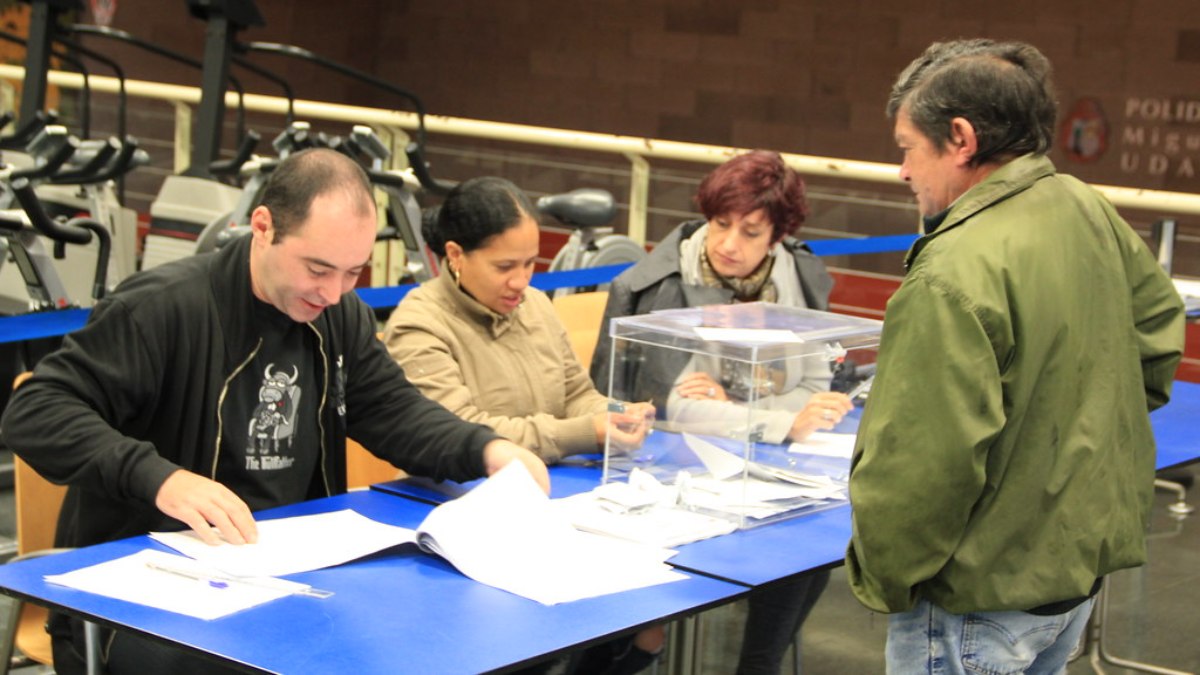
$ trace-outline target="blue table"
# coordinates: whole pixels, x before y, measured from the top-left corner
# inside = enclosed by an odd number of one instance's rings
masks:
[[[703,576],[692,576],[687,580],[549,607],[470,580],[441,559],[418,551],[413,545],[402,546],[341,566],[288,577],[336,593],[326,600],[292,596],[213,621],[205,621],[44,583],[42,575],[66,572],[159,545],[142,536],[0,567],[0,590],[108,626],[121,627],[180,645],[249,670],[290,673],[340,672],[353,673],[409,672],[476,673],[527,665],[571,649],[728,602],[745,593],[746,588]],[[260,517],[294,516],[349,508],[383,522],[414,528],[430,509],[430,505],[373,491],[362,491],[266,511]]]
[[[755,587],[795,575],[841,564],[850,535],[850,510],[848,504],[837,507],[677,547],[678,554],[669,561],[674,567],[751,587]],[[441,503],[470,489],[475,483],[432,482],[422,479],[402,479],[373,485],[371,489],[431,504]],[[589,491],[600,484],[601,468],[595,463],[584,466],[576,464],[551,466],[550,473],[553,499]],[[777,555],[784,550],[788,555]]]
[[[669,562],[678,568],[753,587],[818,569],[842,564],[851,533],[850,506],[845,505],[678,547],[679,553]],[[1170,404],[1150,415],[1157,443],[1156,469],[1162,470],[1200,460],[1200,434],[1196,430],[1196,420],[1200,419],[1200,384],[1176,381]],[[469,489],[473,484],[433,483],[403,479],[375,485],[373,489],[432,503],[440,503]],[[559,465],[550,468],[553,498],[565,497],[592,489],[600,483],[601,471],[597,466]]]
[[[851,508],[847,505],[679,547],[679,554],[670,562],[677,567],[752,586],[758,586],[799,572],[841,564],[851,535]],[[1200,434],[1195,427],[1200,416],[1200,384],[1177,381],[1174,385],[1171,403],[1150,415],[1157,444],[1156,469],[1162,470],[1197,461],[1200,457]],[[777,552],[786,551],[787,555],[764,555],[764,551]]]
[[[1180,381],[1174,381],[1170,403],[1150,414],[1157,447],[1156,469],[1160,471],[1177,467],[1197,461],[1200,457],[1200,384]]]
[[[99,623],[138,631],[250,669],[280,672],[389,672],[401,668],[415,672],[477,672],[518,667],[637,628],[683,617],[736,599],[756,586],[841,563],[850,534],[850,508],[844,506],[680,547],[672,563],[683,570],[701,573],[685,581],[549,607],[470,581],[442,560],[402,546],[353,563],[290,577],[336,593],[327,601],[293,596],[219,620],[208,622],[46,584],[42,575],[59,573],[158,546],[144,536],[0,567],[0,591],[46,604]],[[405,482],[393,481],[359,492],[263,512],[262,517],[299,515],[348,508],[385,522],[414,528],[435,503],[446,500],[445,488],[426,491],[424,502]],[[1200,459],[1200,439],[1193,429],[1200,411],[1200,385],[1176,382],[1171,404],[1151,415],[1159,450],[1156,466],[1162,470]],[[586,491],[599,483],[598,466],[558,466],[550,469],[556,497]]]

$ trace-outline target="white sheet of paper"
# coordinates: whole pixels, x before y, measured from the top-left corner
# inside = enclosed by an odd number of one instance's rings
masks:
[[[675,552],[581,532],[572,527],[563,515],[551,507],[549,500],[520,462],[513,462],[465,495],[437,507],[419,527],[421,545],[443,556],[465,575],[480,582],[548,605],[684,579],[684,575],[674,571],[664,562]]]
[[[853,453],[856,438],[855,434],[824,432],[813,432],[803,442],[789,444],[788,453],[803,454],[850,459]]]
[[[695,327],[695,333],[704,340],[738,343],[770,344],[779,343],[800,343],[804,342],[793,331],[784,329],[749,329],[702,327]]]
[[[699,459],[711,476],[719,481],[741,475],[745,467],[745,460],[727,451],[712,443],[692,434],[684,433],[682,435],[686,445]]]
[[[59,575],[46,575],[47,582],[202,619],[211,620],[262,604],[307,589],[306,585],[279,579],[255,579],[242,583],[230,583],[218,588],[205,579],[210,575],[221,575],[218,571],[183,556],[147,549],[131,555]],[[178,574],[151,568],[150,564],[184,573]],[[183,574],[190,574],[200,578],[189,578]]]
[[[695,435],[684,433],[683,437],[687,445],[703,463],[709,475],[689,477],[687,486],[681,489],[681,497],[689,506],[758,518],[764,518],[793,509],[804,500],[845,499],[842,487],[827,476],[803,474],[772,466],[749,462],[746,481],[737,480],[747,463],[743,458]]]
[[[583,531],[622,539],[648,545],[669,548],[736,531],[737,524],[731,519],[714,517],[668,505],[661,505],[633,512],[619,513],[604,507],[603,502],[589,492],[551,501],[552,505],[563,512],[575,528]]]
[[[235,576],[278,576],[319,569],[347,562],[396,545],[415,541],[415,532],[411,529],[380,523],[346,508],[340,511],[257,522],[258,540],[255,544],[235,545],[223,542],[215,546],[206,544],[193,532],[150,533],[152,538],[211,567]]]
[[[745,481],[720,481],[703,477],[692,477],[689,483],[688,502],[695,503],[696,492],[714,496],[723,502],[733,504],[737,503],[762,504],[800,499],[822,499],[833,498],[841,494],[841,489],[835,486],[823,487],[803,486],[783,481],[766,481],[748,477]]]
[[[740,476],[747,465],[746,460],[734,453],[726,450],[696,435],[686,433],[682,435],[687,446],[700,460],[712,477],[718,480],[724,480]],[[834,486],[833,481],[828,476],[805,474],[750,461],[746,474],[763,481],[779,480],[804,486],[823,489]]]
[[[756,518],[764,518],[791,510],[815,500],[844,499],[844,494],[838,489],[811,488],[778,481],[766,482],[751,478],[744,481],[720,481],[702,477],[691,479],[683,498],[690,507],[713,510]]]
[[[1200,297],[1200,280],[1195,280],[1173,279],[1175,287],[1180,295],[1186,297]]]

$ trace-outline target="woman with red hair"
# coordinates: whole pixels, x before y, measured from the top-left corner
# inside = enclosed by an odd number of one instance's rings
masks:
[[[760,301],[827,311],[832,280],[821,261],[802,243],[793,237],[808,214],[803,180],[775,152],[755,151],[735,157],[718,167],[702,180],[696,199],[704,218],[685,222],[672,231],[646,258],[613,280],[590,372],[594,383],[603,392],[609,387],[610,342],[608,324],[614,318],[665,309]],[[699,434],[745,416],[745,410],[729,402],[748,399],[751,378],[723,364],[708,364],[699,359],[684,361],[659,358],[648,364],[636,359],[624,359],[615,375],[623,390],[634,392],[632,400],[650,400],[673,422]],[[828,391],[832,373],[822,364],[808,364],[805,372],[780,373],[773,391],[757,391],[757,420],[764,426],[764,442],[800,441],[813,431],[833,428],[853,406],[844,394]]]
[[[775,152],[753,151],[725,162],[702,179],[696,199],[704,218],[685,222],[673,230],[648,256],[613,280],[590,373],[598,389],[606,391],[612,381],[633,400],[649,400],[678,428],[704,434],[745,424],[746,410],[742,402],[753,398],[765,443],[797,441],[817,430],[831,429],[854,407],[847,395],[828,391],[833,374],[826,363],[807,363],[797,372],[780,372],[769,378],[755,377],[732,364],[709,357],[657,353],[653,359],[622,358],[611,375],[609,323],[614,318],[666,309],[761,301],[826,311],[832,280],[824,266],[795,235],[808,214],[803,180]],[[737,673],[778,673],[784,653],[828,581],[827,570],[773,585],[768,592],[752,593]],[[765,381],[772,391],[760,391]]]

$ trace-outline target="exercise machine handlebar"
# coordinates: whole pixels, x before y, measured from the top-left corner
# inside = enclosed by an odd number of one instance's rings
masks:
[[[105,295],[108,265],[111,249],[111,235],[99,222],[87,217],[78,217],[62,223],[49,217],[38,198],[30,181],[26,178],[18,178],[10,184],[18,202],[26,213],[34,229],[56,242],[85,245],[95,236],[98,242],[98,249],[92,295],[97,301]]]

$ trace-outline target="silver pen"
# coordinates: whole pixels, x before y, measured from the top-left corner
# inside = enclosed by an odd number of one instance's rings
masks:
[[[153,570],[193,580],[207,582],[210,587],[221,589],[228,588],[231,583],[235,583],[275,590],[289,590],[269,581],[283,581],[288,584],[294,584],[298,582],[290,582],[269,578],[262,580],[221,575],[206,574],[163,565],[147,561],[146,567]],[[292,594],[321,598],[326,598],[332,596],[333,592],[316,589],[306,585],[300,584],[300,588],[291,591]]]

